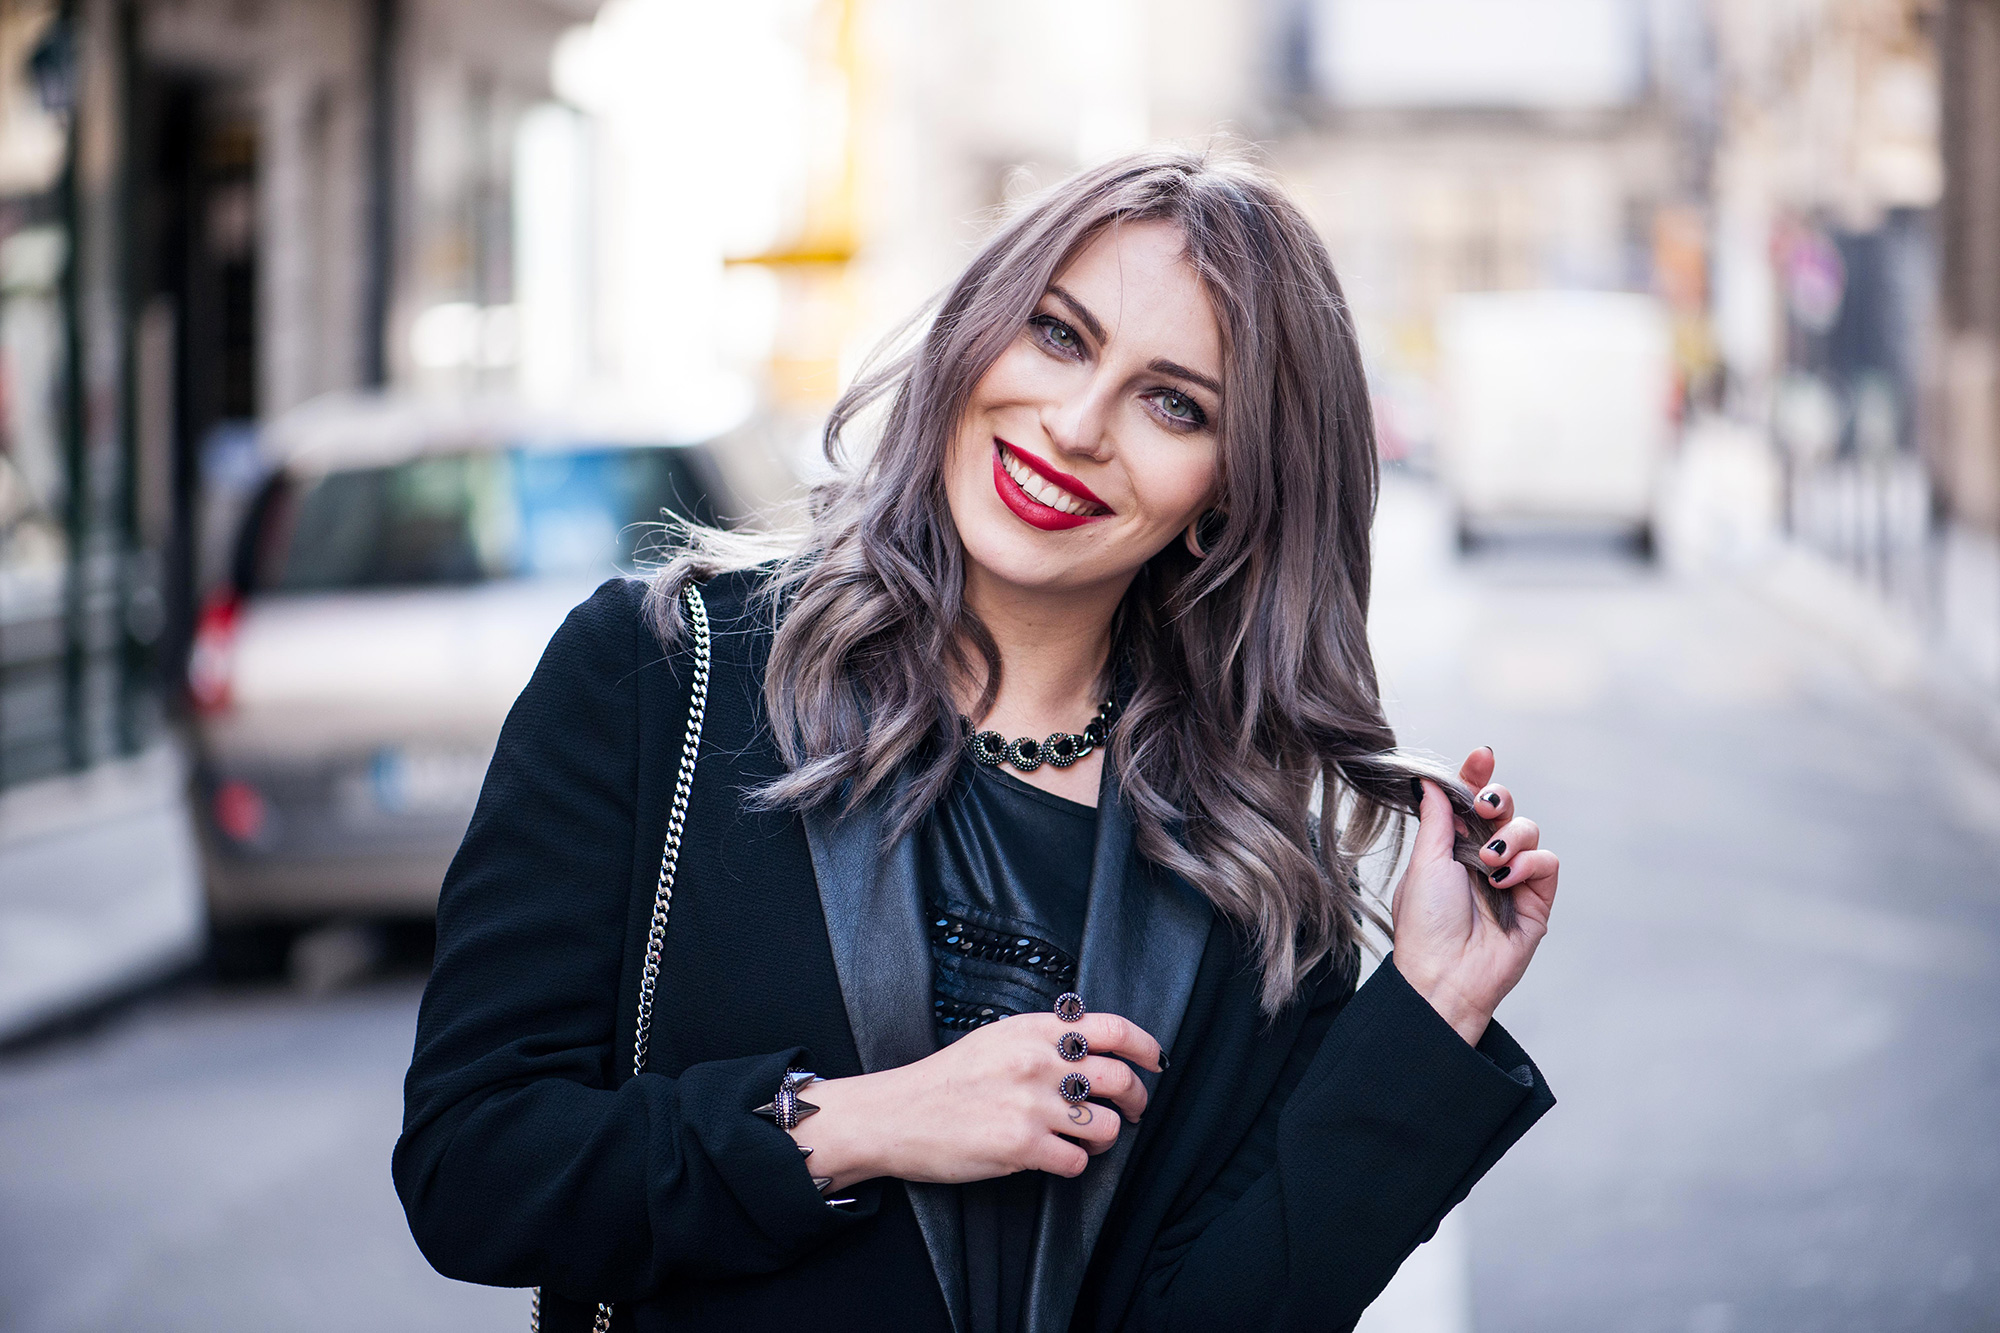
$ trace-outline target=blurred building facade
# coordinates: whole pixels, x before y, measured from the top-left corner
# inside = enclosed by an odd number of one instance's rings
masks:
[[[1717,291],[1713,315],[1724,372],[1723,406],[1738,418],[1768,429],[1787,479],[1786,520],[1795,537],[1830,553],[1882,588],[1909,596],[1924,596],[1934,504],[1965,511],[1942,413],[1946,388],[1938,357],[1939,207],[1945,184],[1940,135],[1936,7],[1917,0],[1827,0],[1823,3],[1719,5],[1712,11],[1719,63],[1717,153],[1711,214]]]
[[[1943,411],[1937,449],[1943,483],[1954,513],[2000,532],[2000,387],[2000,78],[2000,7],[1989,0],[1945,0],[1935,21],[1942,68],[1942,145],[1944,165],[1941,272]]]
[[[1272,35],[1276,101],[1271,107],[1273,162],[1301,194],[1331,245],[1367,345],[1385,457],[1425,457],[1435,432],[1436,327],[1443,305],[1456,293],[1532,289],[1661,290],[1687,322],[1686,372],[1701,374],[1705,349],[1695,319],[1703,300],[1698,206],[1703,180],[1704,114],[1699,15],[1685,6],[1614,0],[1532,0],[1502,7],[1455,0],[1313,0],[1292,7]]]
[[[1148,142],[1249,143],[1294,187],[1329,239],[1365,338],[1386,454],[1422,459],[1434,430],[1434,329],[1441,304],[1457,292],[1552,287],[1652,292],[1672,314],[1681,412],[1730,417],[1773,440],[1795,530],[1898,587],[1935,565],[1936,516],[1974,532],[2000,517],[2000,247],[1991,221],[2000,202],[2000,0],[1108,0],[1091,6],[823,0],[5,0],[0,28],[0,784],[142,745],[179,670],[204,588],[227,572],[233,506],[254,474],[255,427],[328,390],[387,385],[425,391],[706,398],[719,417],[753,404],[795,423],[799,440],[869,350],[950,276],[1008,201],[1081,165]]]
[[[596,9],[580,0],[11,0],[0,8],[0,644],[0,786],[143,750],[174,693],[204,588],[227,572],[234,506],[254,477],[256,425],[324,392],[404,381],[420,373],[419,314],[441,307],[483,312],[512,306],[512,147],[525,109],[549,98],[549,54],[560,34]],[[471,379],[512,362],[505,316],[488,319],[474,348],[446,368]]]

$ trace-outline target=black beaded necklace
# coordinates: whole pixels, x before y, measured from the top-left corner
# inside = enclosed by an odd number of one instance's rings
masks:
[[[1040,742],[1029,736],[1009,740],[994,730],[974,731],[969,718],[960,717],[968,733],[966,740],[968,752],[978,762],[991,768],[1005,762],[1024,772],[1032,772],[1046,762],[1058,768],[1067,768],[1106,742],[1109,728],[1117,710],[1114,701],[1107,699],[1099,707],[1095,716],[1080,733],[1054,732]]]

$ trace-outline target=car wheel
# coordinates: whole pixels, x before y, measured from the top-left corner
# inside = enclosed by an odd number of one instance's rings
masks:
[[[208,970],[219,980],[231,982],[271,981],[283,978],[287,973],[290,951],[298,929],[290,924],[267,922],[250,922],[211,926],[208,953]]]

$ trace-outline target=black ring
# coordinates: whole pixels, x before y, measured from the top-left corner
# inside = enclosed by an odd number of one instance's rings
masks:
[[[1057,1040],[1056,1049],[1063,1060],[1071,1062],[1079,1062],[1089,1054],[1088,1043],[1082,1034],[1071,1030]]]
[[[1091,1090],[1090,1080],[1079,1072],[1072,1072],[1065,1075],[1059,1085],[1059,1092],[1066,1102],[1073,1104],[1081,1103],[1089,1097]]]
[[[1066,992],[1056,998],[1054,1005],[1054,1014],[1065,1023],[1076,1023],[1085,1016],[1086,1010],[1080,995],[1074,992]]]

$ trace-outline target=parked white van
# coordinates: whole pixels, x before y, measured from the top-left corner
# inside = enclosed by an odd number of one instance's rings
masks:
[[[1629,532],[1642,554],[1652,555],[1655,500],[1674,433],[1672,402],[1674,379],[1671,330],[1664,306],[1652,297],[1630,293],[1546,290],[1463,294],[1452,299],[1439,317],[1438,344],[1442,414],[1438,439],[1440,474],[1456,512],[1460,545],[1467,548],[1484,535],[1526,527],[1614,527]]]

